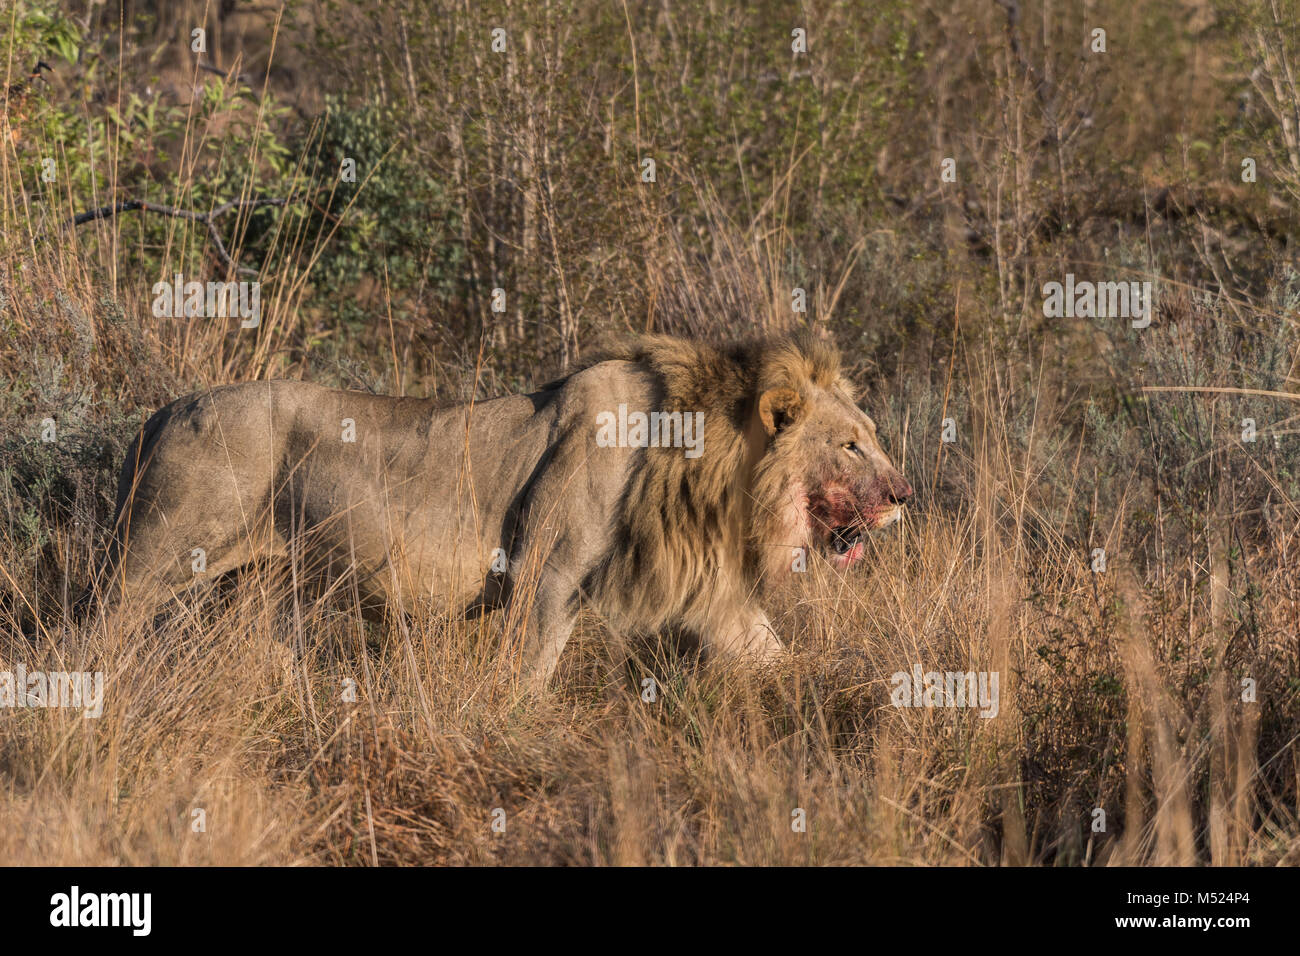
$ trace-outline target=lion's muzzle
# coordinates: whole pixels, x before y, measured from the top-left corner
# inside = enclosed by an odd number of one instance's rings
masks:
[[[834,565],[847,568],[865,555],[865,533],[898,521],[902,508],[914,495],[913,487],[893,468],[862,481],[841,480],[829,482],[820,493],[810,496],[808,507],[810,523]]]

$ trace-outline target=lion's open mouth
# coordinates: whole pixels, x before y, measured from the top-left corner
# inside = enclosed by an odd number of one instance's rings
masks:
[[[842,570],[865,558],[868,534],[899,519],[902,505],[877,493],[872,487],[864,490],[839,482],[829,482],[806,499],[806,523],[811,539],[833,565]]]
[[[840,526],[832,529],[830,540],[831,548],[836,555],[846,555],[862,540],[862,528],[858,526]]]

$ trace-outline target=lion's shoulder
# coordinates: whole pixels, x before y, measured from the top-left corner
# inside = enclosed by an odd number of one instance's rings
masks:
[[[562,379],[544,386],[532,396],[553,404],[559,414],[565,418],[576,415],[592,419],[602,411],[615,411],[620,404],[648,412],[652,410],[651,406],[662,400],[663,390],[661,378],[643,364],[635,361],[623,359],[612,359],[590,365]]]

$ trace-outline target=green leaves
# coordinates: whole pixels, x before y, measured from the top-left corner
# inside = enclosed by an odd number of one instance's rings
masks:
[[[37,49],[38,56],[45,56],[52,52],[69,63],[77,63],[82,40],[78,27],[60,12],[54,9],[28,8],[25,12],[20,8],[18,23],[18,38],[26,37]]]
[[[326,308],[344,319],[360,320],[366,311],[347,293],[366,281],[384,281],[399,310],[420,296],[451,297],[457,293],[460,265],[465,255],[458,241],[459,220],[446,185],[403,143],[395,112],[373,103],[352,107],[331,99],[316,138],[300,144],[305,154],[318,156],[312,183],[322,197],[322,211],[315,213],[311,232],[326,238],[333,231],[313,271]],[[355,182],[340,177],[345,160],[355,163]]]

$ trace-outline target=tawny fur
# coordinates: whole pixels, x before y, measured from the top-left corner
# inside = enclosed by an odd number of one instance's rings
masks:
[[[430,402],[332,390],[301,382],[259,382],[221,387],[175,401],[151,418],[123,463],[115,531],[95,587],[114,607],[131,594],[147,609],[194,583],[191,553],[204,549],[209,579],[260,557],[298,555],[299,570],[352,574],[367,599],[400,609],[428,599],[457,610],[520,601],[526,679],[540,685],[553,670],[585,598],[618,630],[649,632],[672,626],[693,630],[710,653],[766,658],[781,649],[757,600],[764,582],[788,571],[794,549],[816,550],[843,568],[861,557],[860,533],[895,519],[910,489],[875,441],[875,425],[857,408],[834,349],[807,335],[775,341],[720,347],[664,336],[641,337],[618,348],[612,356],[532,394],[441,408]],[[621,405],[645,412],[703,413],[703,454],[688,458],[681,448],[607,447],[596,439],[597,416]],[[351,421],[356,441],[339,440],[342,421]]]
[[[765,582],[789,572],[793,550],[810,546],[804,481],[811,462],[797,435],[756,436],[759,398],[766,393],[790,390],[807,402],[815,391],[830,395],[851,409],[855,391],[842,373],[838,351],[808,333],[789,338],[721,347],[668,336],[642,336],[606,354],[649,368],[662,384],[662,407],[668,411],[705,411],[705,456],[687,459],[675,448],[647,448],[643,466],[633,475],[619,517],[615,548],[593,579],[595,593],[606,610],[625,626],[658,629],[684,621],[715,620],[734,615],[760,592]]]

